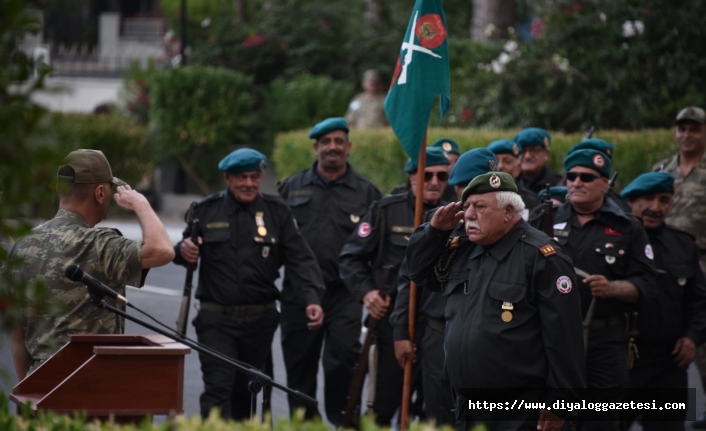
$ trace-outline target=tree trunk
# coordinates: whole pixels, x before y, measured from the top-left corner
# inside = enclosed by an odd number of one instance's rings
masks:
[[[211,194],[211,190],[207,183],[201,178],[193,168],[182,155],[176,155],[177,160],[186,174],[194,181],[203,195],[207,195]]]
[[[235,18],[236,22],[240,24],[245,24],[249,22],[248,7],[247,0],[234,0],[234,4]]]
[[[471,27],[471,39],[480,41],[487,40],[497,40],[506,38],[508,33],[507,28],[515,25],[516,15],[516,0],[473,0],[473,9]],[[491,33],[490,29],[494,29]]]
[[[364,21],[364,25],[363,29],[364,33],[367,38],[372,38],[377,36],[377,30],[380,23],[381,17],[382,8],[379,0],[364,0],[365,6]]]

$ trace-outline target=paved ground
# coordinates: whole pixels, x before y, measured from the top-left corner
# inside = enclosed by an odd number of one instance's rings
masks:
[[[141,289],[128,288],[127,296],[132,303],[170,327],[175,327],[184,282],[185,268],[170,264],[161,268],[151,270],[146,280],[146,286]],[[198,398],[203,388],[198,355],[193,351],[186,359],[184,398],[185,413],[190,416],[199,413]],[[17,383],[12,364],[7,334],[0,333],[0,391],[7,393]],[[103,224],[107,226],[116,227],[127,237],[139,239],[142,235],[138,224],[129,220],[112,220]],[[278,329],[273,344],[275,379],[282,384],[286,383],[286,376],[282,358]],[[701,413],[706,402],[696,369],[692,364],[689,369],[689,386],[697,389],[696,402],[697,415]],[[288,415],[287,398],[282,392],[275,390],[272,397],[272,410],[275,418]],[[180,239],[183,223],[176,221],[166,223],[168,232],[174,243]],[[126,334],[142,334],[151,332],[129,321],[126,327]],[[323,400],[323,386],[322,373],[319,372],[317,400]],[[194,328],[189,324],[188,337],[195,339]],[[636,424],[630,431],[637,431],[642,428]],[[196,310],[192,309],[190,315],[195,316]],[[140,315],[130,310],[131,315]],[[686,429],[692,429],[689,423]],[[323,405],[319,408],[323,412]]]

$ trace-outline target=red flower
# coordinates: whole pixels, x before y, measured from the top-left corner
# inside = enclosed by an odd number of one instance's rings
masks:
[[[473,110],[469,108],[465,108],[460,114],[459,117],[460,122],[465,123],[469,121],[473,114]]]
[[[531,26],[531,34],[534,38],[535,37],[541,36],[545,23],[544,19],[537,18],[532,21]]]
[[[255,47],[263,44],[266,40],[265,36],[261,34],[257,34],[253,35],[248,35],[245,39],[243,43],[246,47]]]
[[[646,7],[643,7],[643,11],[647,14],[650,14],[651,10],[648,6],[644,6]]]
[[[327,30],[331,28],[331,26],[330,22],[326,21],[322,21],[321,24],[321,26],[322,28]]]
[[[577,12],[578,11],[581,9],[581,5],[577,2],[574,2],[572,5],[572,7],[573,11]]]

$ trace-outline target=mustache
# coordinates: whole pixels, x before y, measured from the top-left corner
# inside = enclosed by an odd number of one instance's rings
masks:
[[[237,189],[243,193],[257,193],[258,191],[258,187],[244,186]]]
[[[663,213],[661,212],[657,212],[649,210],[645,210],[644,212],[643,210],[643,216],[647,215],[648,216],[656,218],[661,218],[663,217]]]
[[[441,190],[438,186],[432,185],[431,185],[426,188],[427,193],[433,191],[440,192]]]
[[[573,187],[567,190],[567,196],[571,195],[575,193],[580,193],[585,195],[589,193],[588,192],[585,188],[581,187]]]
[[[326,152],[325,151],[324,156],[335,155],[339,156],[343,154],[342,151],[336,150],[330,150]]]
[[[480,230],[481,230],[479,224],[475,221],[471,220],[467,220],[465,225],[466,229],[467,230],[473,228]]]

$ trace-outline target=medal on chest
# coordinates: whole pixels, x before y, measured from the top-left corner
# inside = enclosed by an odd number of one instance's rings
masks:
[[[360,221],[360,217],[359,216],[355,214],[351,214],[350,217],[351,222],[354,223],[358,223]]]
[[[259,235],[263,237],[267,235],[267,230],[265,226],[264,217],[264,212],[258,211],[255,216],[257,227],[258,225],[257,231]]]
[[[501,315],[501,319],[505,322],[510,322],[513,318],[512,312],[511,312],[514,308],[513,303],[505,301],[504,301],[502,305],[502,310],[504,310]]]

